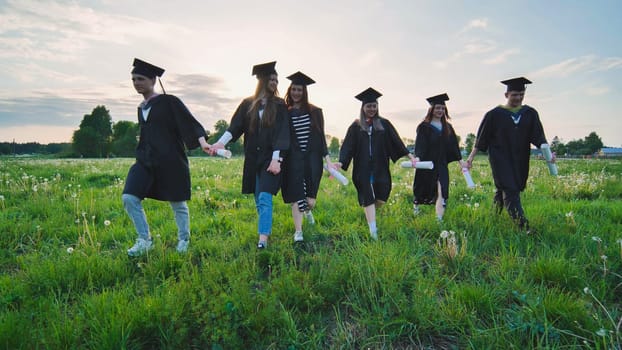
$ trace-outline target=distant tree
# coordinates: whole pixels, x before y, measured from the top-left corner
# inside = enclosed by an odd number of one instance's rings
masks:
[[[46,145],[45,144],[44,150],[45,148],[45,153],[50,154],[67,154],[71,152],[72,148],[72,147],[71,143],[51,143]]]
[[[208,139],[208,143],[212,144],[218,141],[219,138],[226,132],[229,127],[229,123],[224,120],[218,120],[214,126],[215,131]],[[230,150],[234,155],[240,155],[244,152],[242,143],[241,138],[235,142],[227,144],[226,148]]]
[[[597,152],[603,147],[603,143],[601,139],[596,133],[597,132],[591,132],[589,135],[584,138],[584,145],[588,152],[587,154],[593,154]]]
[[[567,153],[567,149],[566,145],[562,143],[558,136],[555,136],[552,141],[550,146],[552,152],[556,153],[556,155],[564,155]]]
[[[115,156],[124,157],[130,157],[134,156],[137,143],[139,128],[139,124],[131,121],[121,121],[114,123],[113,128],[111,151]]]
[[[472,133],[468,133],[470,134],[467,134],[465,142],[465,149],[468,155],[469,154],[470,154],[475,144],[476,139],[476,135]]]
[[[340,146],[339,139],[335,137],[332,137],[328,148],[329,154],[335,156],[339,154]]]
[[[112,135],[112,121],[108,110],[103,106],[96,106],[91,114],[84,115],[83,119],[80,124],[79,129],[74,132],[72,140],[72,145],[75,152],[85,157],[104,157],[108,156],[110,150]]]

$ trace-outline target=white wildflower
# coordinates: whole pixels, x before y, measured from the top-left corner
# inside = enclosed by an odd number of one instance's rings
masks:
[[[105,220],[104,223],[105,226],[108,226],[112,223],[108,220]]]
[[[605,329],[602,328],[600,329],[595,333],[599,336],[604,337],[607,335],[607,331]]]
[[[449,236],[449,232],[445,230],[441,232],[440,235],[441,238],[445,239]]]
[[[564,215],[569,218],[572,217],[573,217],[573,212],[571,211],[567,213]]]
[[[68,247],[67,249],[67,253],[72,254],[74,250],[74,248],[72,247]]]
[[[38,186],[36,185],[35,184],[32,188],[33,192],[37,192],[38,190]]]
[[[4,201],[5,199],[6,198],[2,195],[0,195],[0,201]]]
[[[474,207],[477,208],[481,205],[477,202],[475,204],[474,202]]]
[[[605,255],[601,255],[601,259],[604,261],[608,260],[607,259],[607,256]]]
[[[601,241],[602,243],[602,239],[600,237],[594,236],[593,235],[592,240],[600,243]]]
[[[591,292],[591,290],[587,287],[586,286],[583,290],[584,293],[586,294],[590,294]]]

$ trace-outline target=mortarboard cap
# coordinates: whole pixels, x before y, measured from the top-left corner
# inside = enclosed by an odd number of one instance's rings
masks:
[[[161,77],[165,70],[161,68],[141,60],[137,58],[134,58],[133,65],[134,68],[132,69],[131,73],[135,74],[139,74],[154,79],[156,76]]]
[[[260,64],[253,66],[252,71],[252,75],[254,75],[258,78],[266,77],[272,74],[277,74],[277,73],[275,69],[276,61],[272,61],[274,62],[271,62]]]
[[[445,105],[445,101],[447,101],[449,100],[449,96],[445,93],[442,94],[427,98],[426,100],[428,101],[431,106],[439,104],[441,105]]]
[[[382,96],[383,95],[379,92],[370,87],[354,97],[359,100],[364,104],[372,102],[376,102],[378,98]]]
[[[315,83],[315,81],[303,73],[299,71],[287,77],[287,79],[291,80],[292,84],[306,86]]]
[[[501,82],[501,83],[507,85],[507,91],[524,91],[525,89],[525,84],[529,84],[533,83],[529,80],[523,77],[519,77],[517,78],[510,79],[502,81]]]

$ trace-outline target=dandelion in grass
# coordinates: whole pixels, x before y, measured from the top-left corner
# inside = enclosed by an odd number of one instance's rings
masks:
[[[608,270],[606,265],[607,261],[607,256],[603,254],[600,258],[601,258],[603,265],[603,275],[606,275]]]
[[[477,202],[473,204],[474,209],[475,209],[479,208],[480,204]]]
[[[32,188],[33,192],[37,192],[38,190],[38,186],[36,185],[35,184]]]
[[[576,226],[576,221],[575,223],[574,215],[573,211],[571,211],[565,214],[566,220],[567,221],[569,225]]]
[[[74,252],[74,248],[72,247],[68,247],[67,249],[67,253],[72,254]]]
[[[591,289],[590,291],[589,287],[585,287],[583,290],[584,293],[587,294],[591,294]]]
[[[104,226],[109,226],[111,225],[111,221],[109,220],[104,220]]]

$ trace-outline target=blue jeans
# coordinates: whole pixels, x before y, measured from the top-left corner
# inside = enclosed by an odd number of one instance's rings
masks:
[[[255,200],[256,207],[258,215],[258,234],[263,235],[270,235],[272,227],[273,201],[273,197],[271,193],[267,192],[259,192],[259,180],[257,177],[256,182],[256,187],[254,196]]]
[[[147,240],[151,239],[150,235],[149,228],[144,210],[142,206],[142,200],[139,198],[130,194],[123,194],[122,199],[125,209],[133,223],[137,232],[139,238]],[[190,238],[189,217],[189,210],[186,201],[181,201],[179,202],[169,202],[175,215],[175,219],[178,229],[178,240],[187,240]]]

